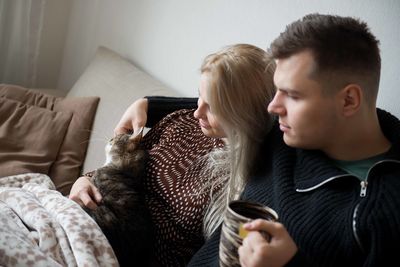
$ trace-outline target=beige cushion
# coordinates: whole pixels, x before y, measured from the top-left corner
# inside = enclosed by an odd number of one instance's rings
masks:
[[[64,194],[68,194],[73,183],[80,174],[88,143],[90,132],[99,98],[97,97],[57,97],[50,95],[44,94],[38,91],[13,85],[0,84],[0,97],[10,99],[17,101],[19,106],[25,107],[26,111],[23,115],[19,114],[15,119],[19,116],[25,120],[29,120],[31,126],[25,128],[25,124],[17,128],[8,128],[4,129],[4,123],[0,123],[0,127],[5,132],[2,132],[10,137],[15,135],[19,137],[19,142],[27,145],[20,152],[19,162],[21,166],[32,164],[35,160],[30,155],[37,153],[47,153],[30,145],[32,140],[36,140],[38,145],[43,144],[40,148],[49,150],[42,163],[47,166],[56,151],[56,159],[51,161],[50,168],[42,168],[39,172],[37,168],[23,168],[24,171],[47,173],[51,178],[59,191]],[[54,114],[58,114],[58,122],[54,122],[55,125],[44,125],[48,127],[40,128],[41,124],[49,120],[49,124],[52,120],[47,117],[53,118]],[[19,146],[14,146],[9,139],[6,142],[4,138],[0,143],[2,148],[5,143],[14,149],[19,149]],[[17,116],[9,110],[7,113],[1,113],[0,117],[4,120],[11,116]],[[65,132],[61,132],[57,127],[65,127]],[[34,132],[29,127],[38,127]],[[8,174],[11,175],[23,172],[19,171]],[[14,112],[18,111],[16,104],[15,105]],[[68,117],[68,122],[65,121],[64,117]],[[60,139],[61,143],[57,144]]]
[[[83,171],[87,172],[102,166],[105,160],[104,151],[104,147],[107,141],[113,134],[113,130],[127,107],[136,100],[147,95],[178,95],[178,93],[168,88],[161,83],[142,71],[115,52],[105,47],[99,47],[92,61],[67,95],[69,97],[73,96],[76,97],[96,95],[100,97],[100,102],[96,114],[92,134],[85,161]]]

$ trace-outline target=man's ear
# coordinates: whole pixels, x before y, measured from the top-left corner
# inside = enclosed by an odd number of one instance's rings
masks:
[[[340,90],[339,95],[340,100],[342,107],[341,106],[342,112],[343,116],[350,116],[355,114],[360,108],[362,101],[363,97],[363,93],[361,88],[359,85],[355,84],[350,84]]]

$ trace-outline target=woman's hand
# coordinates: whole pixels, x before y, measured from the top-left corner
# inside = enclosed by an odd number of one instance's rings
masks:
[[[137,100],[132,104],[128,108],[124,113],[114,130],[114,135],[116,135],[133,131],[133,135],[138,134],[143,127],[145,127],[147,120],[148,101],[145,97]]]
[[[82,176],[76,180],[72,187],[68,198],[78,203],[80,206],[90,208],[88,209],[93,209],[97,208],[97,203],[101,203],[102,197],[100,193],[93,183],[91,183],[90,178],[86,176]]]
[[[249,233],[243,240],[243,244],[239,248],[239,258],[242,267],[273,267],[284,266],[296,253],[298,249],[295,243],[285,228],[281,223],[269,221],[261,219],[257,219],[243,226]],[[268,242],[259,231],[265,231],[270,235],[270,239]]]

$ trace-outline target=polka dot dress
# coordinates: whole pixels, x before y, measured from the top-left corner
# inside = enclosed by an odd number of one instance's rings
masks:
[[[145,190],[146,198],[155,226],[155,234],[156,238],[155,253],[157,260],[161,266],[185,266],[193,255],[203,243],[202,224],[205,209],[209,200],[208,193],[200,190],[209,177],[202,177],[202,170],[205,166],[206,160],[204,156],[214,148],[223,146],[223,142],[219,139],[206,137],[202,132],[197,120],[193,115],[194,110],[180,110],[168,115],[150,130],[143,139],[144,146],[149,150],[150,158],[146,166]]]

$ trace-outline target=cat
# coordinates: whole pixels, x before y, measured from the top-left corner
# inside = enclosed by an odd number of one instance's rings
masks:
[[[142,131],[134,136],[127,134],[118,135],[111,139],[106,146],[106,162],[104,166],[96,170],[91,178],[93,183],[98,189],[102,196],[102,200],[96,209],[92,210],[85,208],[86,212],[95,220],[100,227],[110,243],[121,266],[147,266],[151,260],[151,254],[153,250],[154,237],[151,217],[145,202],[142,181],[144,174],[145,166],[148,155],[147,151],[140,146],[142,135]]]

